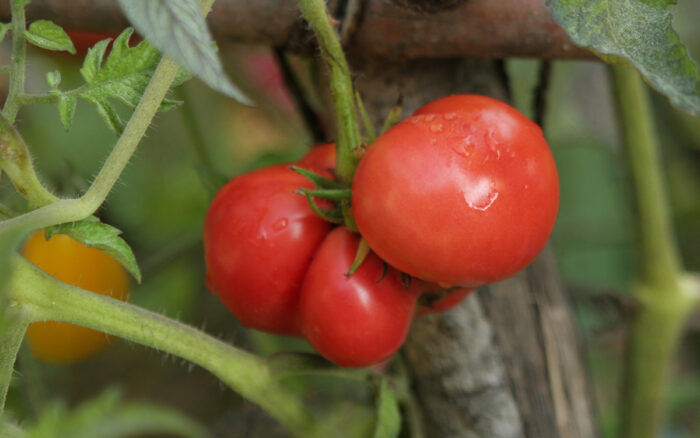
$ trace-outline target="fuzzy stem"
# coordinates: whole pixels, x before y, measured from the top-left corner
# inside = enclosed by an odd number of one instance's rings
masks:
[[[155,115],[173,80],[178,70],[177,63],[166,57],[161,62],[157,68],[139,103],[111,153],[87,192],[81,197],[77,199],[63,199],[19,216],[0,223],[0,234],[13,230],[21,230],[27,232],[57,224],[82,220],[95,212],[105,199],[128,162]]]
[[[311,414],[298,399],[277,382],[264,360],[212,337],[196,329],[161,315],[121,301],[90,292],[59,282],[44,273],[20,256],[13,256],[12,262],[14,274],[8,288],[10,297],[28,311],[32,321],[62,321],[94,329],[183,358],[208,370],[244,397],[258,404],[296,436],[309,437],[318,433],[318,425]]]
[[[12,376],[15,361],[25,333],[29,323],[28,315],[15,306],[4,310],[0,309],[0,328],[0,415],[4,410],[5,402]]]
[[[21,194],[35,206],[44,206],[58,201],[58,198],[47,190],[40,182],[34,168],[32,158],[24,142],[18,133],[4,116],[0,114],[0,166],[10,178],[17,191]]]
[[[357,121],[352,81],[348,64],[339,41],[334,30],[324,0],[299,0],[299,6],[305,18],[308,22],[318,40],[322,55],[328,66],[330,73],[330,86],[338,129],[336,145],[337,155],[337,161],[336,172],[342,181],[349,183],[352,179],[359,160],[357,151],[361,145],[361,138]]]
[[[27,2],[24,0],[11,0],[12,22],[12,47],[10,80],[8,96],[3,109],[3,114],[10,124],[14,123],[17,114],[21,105],[20,97],[24,94],[25,84],[25,67],[26,51],[25,34],[26,22],[25,7]]]
[[[687,317],[698,301],[697,285],[682,276],[675,240],[671,226],[661,169],[661,163],[649,98],[644,85],[636,71],[625,65],[612,65],[610,69],[615,96],[622,129],[624,147],[637,201],[638,232],[640,237],[641,263],[640,283],[634,291],[640,306],[631,328],[626,364],[620,437],[651,438],[660,436],[669,369]]]

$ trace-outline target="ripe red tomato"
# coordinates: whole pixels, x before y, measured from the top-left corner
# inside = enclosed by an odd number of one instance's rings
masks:
[[[276,165],[235,177],[224,186],[215,197],[207,213],[204,230],[204,243],[208,286],[223,302],[244,326],[279,334],[300,336],[298,313],[299,293],[303,278],[314,254],[330,229],[330,224],[319,217],[309,208],[306,198],[293,192],[299,188],[314,188],[310,182],[284,165]]]
[[[402,281],[402,274],[391,267],[387,267],[375,254],[370,253],[354,274],[350,276],[346,275],[355,257],[360,237],[343,227],[338,227],[331,232],[321,245],[305,277],[301,292],[300,311],[302,328],[311,345],[324,357],[340,366],[349,367],[363,367],[385,360],[398,350],[405,338],[413,317],[418,294],[417,287]]]
[[[457,306],[475,289],[468,287],[454,289],[449,291],[443,296],[440,297],[437,295],[446,291],[437,285],[432,284],[436,286],[425,292],[421,299],[425,298],[426,303],[421,303],[417,311],[417,316],[420,316],[428,314],[447,311]]]
[[[325,171],[331,174],[333,173],[336,166],[336,152],[334,142],[313,147],[310,151],[299,160],[297,164],[310,169],[316,169],[320,171]]]
[[[374,251],[395,268],[419,278],[445,285],[477,286],[506,278],[521,270],[535,258],[547,241],[555,222],[559,195],[558,179],[554,161],[540,128],[506,103],[482,96],[461,95],[447,97],[427,105],[382,135],[371,145],[359,164],[353,182],[352,208],[359,230]]]

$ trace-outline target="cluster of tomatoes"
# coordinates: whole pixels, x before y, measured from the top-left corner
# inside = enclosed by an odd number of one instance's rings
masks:
[[[207,215],[204,234],[208,286],[245,326],[278,334],[305,337],[320,354],[340,366],[361,367],[385,360],[402,345],[414,315],[453,307],[475,287],[509,277],[530,264],[545,244],[555,222],[559,195],[558,180],[553,158],[539,127],[507,104],[480,95],[456,95],[433,101],[377,138],[362,156],[352,183],[351,199],[316,199],[308,195],[326,193],[300,173],[314,172],[319,181],[332,181],[335,158],[333,145],[318,146],[298,162],[296,171],[286,165],[271,166],[232,178],[215,197]],[[359,233],[328,222],[326,212],[340,212],[351,215]],[[366,255],[361,249],[365,243],[372,249]]]

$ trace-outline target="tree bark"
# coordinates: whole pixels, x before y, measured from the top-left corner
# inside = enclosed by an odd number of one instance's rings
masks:
[[[338,21],[345,46],[359,53],[400,59],[409,58],[440,58],[466,56],[476,56],[494,58],[516,57],[559,58],[596,58],[590,51],[577,47],[554,21],[544,0],[329,0],[329,9]],[[308,53],[315,51],[309,31],[302,19],[295,0],[217,0],[208,18],[209,27],[217,40],[228,39],[243,43],[280,47]],[[27,20],[48,19],[68,29],[108,32],[118,32],[129,25],[115,0],[33,0],[27,8]],[[7,22],[10,18],[9,1],[0,2],[0,20]]]
[[[529,268],[512,278],[480,289],[453,311],[417,318],[404,349],[413,381],[413,386],[423,413],[426,436],[433,438],[453,437],[484,438],[590,438],[598,436],[588,379],[567,300],[558,277],[556,263],[550,250],[546,249]],[[481,60],[421,60],[387,63],[366,59],[354,61],[354,72],[358,74],[357,85],[365,100],[365,104],[377,124],[401,96],[406,116],[417,107],[435,98],[458,92],[486,94],[502,99],[507,98],[503,72],[497,63]]]

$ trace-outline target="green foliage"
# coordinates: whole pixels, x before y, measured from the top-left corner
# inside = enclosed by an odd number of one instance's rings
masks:
[[[212,88],[245,104],[250,104],[249,100],[227,77],[214,48],[213,42],[196,0],[156,0],[140,1],[120,0],[121,8],[134,27],[165,54],[173,59],[181,66],[198,77]]]
[[[25,37],[31,44],[48,50],[57,51],[66,51],[72,54],[76,54],[76,50],[70,38],[61,27],[48,20],[37,20],[31,24],[25,33]]]
[[[589,47],[609,61],[621,58],[633,65],[654,88],[670,98],[674,105],[696,114],[700,111],[700,71],[690,58],[686,49],[671,25],[672,16],[666,7],[673,2],[666,0],[548,0],[555,19],[566,31],[576,44]]]
[[[399,435],[401,423],[401,416],[397,400],[394,394],[387,383],[386,379],[383,379],[380,384],[379,393],[377,404],[377,421],[374,432],[374,438],[395,438]]]
[[[115,39],[110,54],[105,58],[109,40],[100,41],[92,48],[88,52],[80,71],[87,85],[76,90],[76,94],[94,105],[104,120],[111,129],[118,133],[122,132],[124,125],[110,99],[116,99],[132,108],[137,105],[161,57],[160,53],[147,42],[143,41],[134,47],[129,47],[128,41],[134,29],[126,29]],[[161,106],[161,110],[171,109],[175,106],[176,102],[165,100]],[[70,109],[71,102],[65,104],[64,110]]]
[[[28,426],[23,433],[18,431],[17,427],[12,425],[5,426],[18,437],[29,438],[117,438],[152,433],[163,433],[174,436],[198,438],[207,436],[206,432],[201,426],[177,412],[164,407],[146,403],[124,403],[120,393],[117,389],[109,389],[96,398],[82,404],[72,411],[68,411],[62,403],[54,403],[45,409],[36,423]]]
[[[46,234],[47,240],[54,234],[65,234],[83,243],[88,246],[96,248],[106,252],[121,264],[127,271],[131,273],[139,283],[141,280],[141,274],[132,250],[126,242],[120,237],[121,231],[113,226],[101,222],[95,216],[91,216],[81,221],[57,225],[47,229]]]

